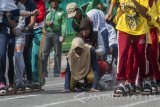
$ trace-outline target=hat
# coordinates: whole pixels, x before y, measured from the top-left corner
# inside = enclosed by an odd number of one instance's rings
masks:
[[[78,7],[76,3],[74,2],[67,4],[66,8],[68,16],[68,18],[71,18],[75,16],[76,14],[76,10]]]

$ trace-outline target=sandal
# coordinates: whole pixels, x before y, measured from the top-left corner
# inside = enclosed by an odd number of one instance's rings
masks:
[[[144,81],[142,90],[141,94],[144,95],[151,95],[152,93],[152,89],[151,82],[149,81]]]
[[[158,87],[155,81],[151,81],[152,93],[153,94],[158,94]]]
[[[24,94],[25,92],[25,87],[19,86],[17,86],[16,89],[16,94]]]
[[[131,94],[135,94],[136,93],[136,89],[137,89],[135,85],[136,84],[131,83],[127,84],[129,85],[130,91]]]
[[[130,94],[130,88],[128,84],[127,85],[123,85],[121,84],[116,88],[115,88],[113,96],[116,97],[121,97],[126,96]]]

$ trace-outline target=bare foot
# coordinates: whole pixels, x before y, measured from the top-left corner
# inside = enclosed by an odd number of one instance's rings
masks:
[[[93,88],[91,88],[90,92],[97,92],[100,91]]]
[[[64,90],[60,92],[64,93],[70,93],[70,90],[68,89],[64,89]]]

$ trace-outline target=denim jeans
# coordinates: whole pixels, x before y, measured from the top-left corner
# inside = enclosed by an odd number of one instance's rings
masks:
[[[8,72],[9,85],[10,84],[14,84],[14,63],[13,59],[15,47],[15,36],[13,35],[9,35],[11,36],[9,40],[8,47],[8,53],[7,51],[9,65]]]
[[[105,58],[107,61],[107,55],[109,48],[109,44],[108,33],[107,29],[104,29],[101,33],[101,34],[103,38],[105,49]]]
[[[59,39],[61,35],[60,33],[52,33],[46,32],[46,36],[44,44],[43,52],[42,53],[42,68],[43,72],[47,72],[45,73],[49,72],[47,70],[47,64],[48,58],[52,48],[54,47],[54,53],[55,51],[54,58],[54,69],[53,73],[56,74],[60,74],[61,66],[61,56],[62,44],[59,40]]]
[[[6,55],[7,47],[9,39],[9,34],[3,30],[1,28],[0,33],[0,82],[4,82],[2,83],[6,84],[5,74],[6,68]]]
[[[25,38],[25,44],[23,53],[25,65],[25,70],[27,77],[27,81],[32,82],[32,73],[31,60],[31,53],[32,45],[33,35],[26,35]]]

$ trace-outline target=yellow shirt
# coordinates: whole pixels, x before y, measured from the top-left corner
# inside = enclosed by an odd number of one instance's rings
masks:
[[[160,27],[156,21],[158,16],[157,8],[155,3],[154,1],[152,7],[149,8],[147,14],[151,16],[151,21],[148,21],[149,26],[150,28],[155,27],[160,31]]]
[[[158,40],[160,44],[160,32],[158,32]]]
[[[160,17],[160,0],[156,0],[156,4],[158,16]]]
[[[156,0],[156,4],[158,16],[160,19],[160,0]],[[160,30],[158,34],[159,41],[160,43]],[[160,27],[160,22],[159,25]]]
[[[136,11],[136,7],[132,1],[130,0],[119,0],[121,8],[124,12],[119,18],[117,22],[117,24],[116,29],[120,30],[132,35],[139,35],[146,34],[149,30],[149,28],[147,23],[147,19],[142,16],[142,15],[137,12]],[[147,8],[149,8],[148,1],[149,0],[137,0],[137,2],[138,2],[143,6]]]

